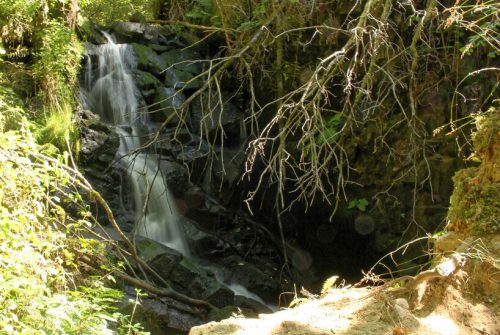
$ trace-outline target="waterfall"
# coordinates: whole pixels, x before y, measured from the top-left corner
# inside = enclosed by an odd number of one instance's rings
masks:
[[[84,77],[85,82],[82,86],[82,102],[86,108],[100,115],[105,121],[114,126],[120,139],[120,144],[116,156],[117,162],[127,170],[130,184],[132,189],[136,215],[136,231],[139,235],[147,237],[180,251],[185,255],[188,254],[188,248],[173,199],[166,185],[161,172],[158,167],[158,156],[137,151],[141,145],[140,130],[149,124],[147,114],[138,112],[138,92],[131,74],[135,67],[135,57],[130,45],[124,44],[116,44],[111,36],[103,32],[108,41],[105,45],[88,45],[87,50],[87,67]],[[92,58],[97,58],[97,63],[93,64]],[[93,66],[98,67],[94,71]]]

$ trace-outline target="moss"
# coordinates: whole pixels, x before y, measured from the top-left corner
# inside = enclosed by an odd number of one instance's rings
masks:
[[[16,94],[12,88],[8,86],[8,82],[0,71],[0,131],[5,131],[14,129],[18,128],[25,113],[23,103],[19,96]]]
[[[151,71],[158,76],[166,67],[165,63],[162,60],[153,49],[145,45],[136,43],[131,43],[136,57],[138,69],[145,71]]]
[[[457,172],[453,179],[455,187],[454,192],[450,200],[450,207],[448,218],[450,222],[447,227],[450,230],[465,233],[471,232],[474,236],[481,236],[498,233],[500,229],[500,224],[497,220],[500,216],[500,156],[499,152],[500,142],[500,116],[499,109],[492,107],[486,112],[476,118],[476,124],[477,130],[473,137],[473,141],[477,156],[482,161],[479,167],[465,169]]]
[[[473,141],[476,154],[482,161],[480,172],[482,177],[496,183],[500,182],[500,109],[492,107],[487,112],[476,118],[476,124],[477,130],[473,137]]]
[[[479,168],[469,168],[457,172],[453,179],[455,185],[455,189],[450,201],[451,204],[448,216],[451,223],[448,226],[448,230],[466,233],[471,232],[476,236],[498,233],[500,230],[500,223],[497,221],[500,216],[500,188],[498,183],[490,183],[483,181],[479,178]]]

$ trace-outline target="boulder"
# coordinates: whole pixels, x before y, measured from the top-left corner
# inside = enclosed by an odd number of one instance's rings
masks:
[[[243,120],[243,113],[230,101],[225,93],[220,97],[215,91],[210,94],[203,94],[198,98],[194,100],[190,107],[191,125],[192,131],[196,134],[202,134],[202,136],[211,141],[216,138],[221,138],[223,129],[223,134],[226,144],[239,143],[241,124]]]
[[[126,293],[120,310],[125,313],[134,315],[134,322],[140,322],[144,329],[152,335],[162,335],[185,334],[193,327],[203,323],[200,317],[183,311],[189,310],[190,306],[185,305],[167,298],[160,298],[153,296],[142,297],[139,304],[135,305],[129,301],[135,301],[136,295],[132,288],[127,286],[125,289]]]
[[[276,272],[274,271],[270,272],[263,266],[259,266],[246,262],[241,257],[234,255],[232,255],[227,257],[223,263],[227,268],[231,269],[230,277],[225,281],[230,282],[234,282],[245,287],[248,290],[269,301],[275,298],[281,292],[281,284],[279,278],[275,276]]]
[[[135,81],[137,87],[141,92],[142,93],[146,91],[155,90],[159,87],[163,86],[160,80],[159,80],[153,75],[151,73],[138,70],[137,70],[133,73]]]
[[[141,22],[119,22],[112,26],[116,37],[119,42],[129,42],[141,40],[151,42],[156,42],[160,39],[162,30],[160,26],[149,24]]]
[[[222,151],[221,147],[216,149],[217,155],[217,159],[212,166],[212,170],[213,182],[212,187],[221,189],[224,192],[221,192],[220,199],[224,205],[229,205],[233,201],[238,200],[238,197],[235,197],[235,193],[240,192],[237,185],[241,179],[243,173],[246,160],[246,155],[243,148],[237,147],[224,147]]]
[[[101,121],[99,116],[87,110],[85,110],[78,113],[78,118],[80,126],[81,145],[81,149],[80,151],[82,163],[85,165],[89,163],[99,161],[101,166],[107,167],[113,160],[119,145],[119,140],[118,135],[114,132],[113,128]]]
[[[176,160],[187,166],[191,172],[191,176],[194,181],[199,181],[203,178],[207,160],[209,153],[209,148],[207,143],[196,135],[190,134],[191,140],[187,142],[176,142],[172,143],[171,151]]]
[[[183,257],[181,253],[171,248],[145,237],[138,236],[136,239],[136,246],[138,255],[164,278],[168,278],[172,270],[177,264],[181,262]]]
[[[166,182],[169,189],[176,198],[182,198],[190,186],[188,172],[185,166],[181,164],[168,159],[161,159],[159,163],[159,167],[160,171]]]
[[[181,92],[179,92],[172,88],[166,87],[160,87],[156,89],[153,103],[150,107],[151,117],[153,121],[163,122],[166,118],[171,117],[169,124],[173,126],[179,122],[179,118],[176,114],[181,112],[178,111],[181,107],[186,99],[185,95]]]
[[[200,208],[203,206],[205,198],[205,194],[201,188],[196,186],[192,186],[184,193],[184,197],[186,204],[188,208]]]
[[[215,278],[214,274],[196,265],[185,257],[181,262],[177,264],[171,272],[169,278],[174,288],[191,296],[208,301],[215,306],[220,308],[226,306],[234,304],[234,292],[220,282]]]
[[[132,43],[132,47],[135,55],[138,69],[143,71],[150,72],[156,76],[160,76],[164,69],[167,67],[165,63],[152,48],[145,45],[136,43]]]
[[[199,53],[194,50],[190,49],[175,49],[163,53],[159,56],[164,63],[168,66],[196,75],[200,74],[203,69],[203,59]]]
[[[167,67],[165,71],[165,79],[164,84],[168,87],[172,87],[178,89],[182,88],[187,89],[196,89],[202,87],[204,81],[200,78],[193,78],[196,76],[191,73],[187,71],[182,70],[177,67]]]
[[[273,311],[267,306],[261,302],[255,299],[240,295],[236,295],[235,298],[235,305],[243,309],[250,310],[254,312],[254,314],[267,313],[272,313]]]
[[[137,237],[136,242],[138,255],[144,259],[148,264],[153,269],[165,279],[169,281],[174,289],[186,295],[196,298],[208,301],[217,307],[221,307],[234,304],[234,292],[220,282],[215,278],[214,274],[198,266],[189,259],[183,256],[178,252],[170,248],[150,239],[142,237]]]

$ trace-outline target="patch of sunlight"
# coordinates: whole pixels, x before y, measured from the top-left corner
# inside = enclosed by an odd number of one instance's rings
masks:
[[[453,320],[446,316],[442,315],[432,314],[428,316],[420,319],[421,323],[433,331],[439,334],[448,335],[457,335],[461,332],[459,328]]]

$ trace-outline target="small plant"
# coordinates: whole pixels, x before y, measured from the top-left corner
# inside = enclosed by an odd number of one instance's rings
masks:
[[[348,209],[351,209],[356,208],[360,211],[362,212],[366,211],[367,206],[369,205],[369,201],[367,199],[363,198],[358,198],[350,201],[348,205]]]
[[[133,306],[130,315],[126,315],[118,312],[113,315],[117,321],[118,325],[118,333],[121,335],[148,335],[150,332],[145,332],[143,326],[139,323],[134,323],[133,321],[136,314],[137,307],[140,305],[140,298],[146,296],[146,294],[141,292],[141,290],[136,288],[136,294],[135,299],[129,299],[129,303]]]
[[[339,278],[339,276],[334,275],[326,280],[323,284],[321,292],[321,296],[322,296],[326,295],[329,291],[330,289],[334,288],[334,286]]]

